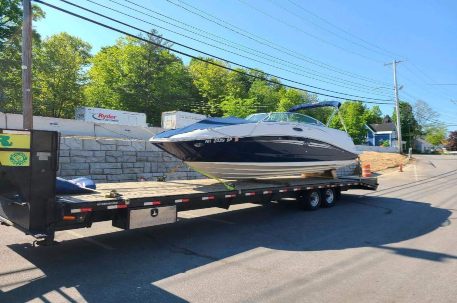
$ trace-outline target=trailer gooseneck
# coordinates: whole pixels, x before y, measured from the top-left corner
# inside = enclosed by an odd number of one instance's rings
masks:
[[[0,130],[0,221],[4,224],[14,226],[28,234],[40,239],[40,244],[48,245],[53,243],[55,231],[89,227],[95,222],[112,221],[113,226],[125,229],[133,229],[177,222],[177,212],[212,207],[229,208],[230,205],[244,203],[267,203],[285,198],[295,198],[302,204],[303,208],[312,210],[321,207],[332,207],[342,191],[356,188],[360,189],[377,190],[377,178],[363,178],[356,176],[335,179],[313,178],[282,178],[247,181],[240,181],[233,183],[235,190],[230,190],[215,180],[207,179],[161,182],[128,182],[109,184],[99,184],[96,193],[75,195],[56,195],[55,182],[58,165],[58,149],[59,137],[57,132],[44,131]]]

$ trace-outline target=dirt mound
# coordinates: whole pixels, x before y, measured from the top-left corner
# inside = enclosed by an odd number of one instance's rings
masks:
[[[394,167],[398,167],[401,163],[405,165],[408,161],[407,156],[402,155],[394,153],[367,152],[363,152],[360,157],[362,164],[370,164],[372,173],[373,172],[379,171]]]

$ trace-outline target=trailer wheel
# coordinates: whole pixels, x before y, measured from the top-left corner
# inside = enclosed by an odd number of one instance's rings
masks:
[[[322,206],[325,207],[333,207],[335,204],[337,198],[335,190],[331,188],[327,188],[327,189],[322,190]]]
[[[310,190],[303,198],[303,203],[304,209],[309,210],[316,210],[320,207],[321,203],[321,194],[319,190]]]

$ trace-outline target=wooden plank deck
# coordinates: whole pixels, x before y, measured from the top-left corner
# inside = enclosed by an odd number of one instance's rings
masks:
[[[97,189],[93,194],[70,195],[58,195],[67,202],[77,203],[80,202],[90,202],[113,201],[117,199],[113,198],[109,198],[105,197],[114,189],[124,198],[131,199],[149,197],[180,196],[199,194],[225,192],[231,192],[221,183],[212,179],[197,179],[193,180],[181,180],[161,182],[154,181],[138,182],[104,183],[97,184]],[[342,181],[338,179],[312,178],[308,179],[302,178],[289,178],[282,178],[255,180],[237,181],[229,183],[235,187],[235,191],[241,191],[292,186],[304,186],[317,183],[321,184],[336,183]]]

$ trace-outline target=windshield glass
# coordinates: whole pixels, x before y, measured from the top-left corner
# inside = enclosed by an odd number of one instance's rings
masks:
[[[298,113],[280,112],[276,112],[274,113],[268,113],[270,114],[263,113],[255,114],[251,115],[246,118],[248,120],[257,122],[261,121],[268,122],[294,122],[307,124],[324,125],[324,124],[317,120],[309,116]]]
[[[267,117],[269,115],[265,113],[260,113],[258,114],[252,114],[247,117],[246,116],[246,120],[257,122],[261,121]]]

